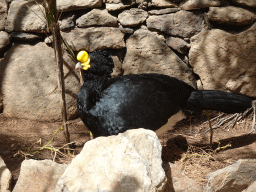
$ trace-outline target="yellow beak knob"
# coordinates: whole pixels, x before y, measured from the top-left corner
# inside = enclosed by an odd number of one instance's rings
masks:
[[[90,65],[90,59],[88,53],[85,51],[80,51],[77,55],[77,60],[80,61],[82,66],[84,70],[88,70],[91,66]]]

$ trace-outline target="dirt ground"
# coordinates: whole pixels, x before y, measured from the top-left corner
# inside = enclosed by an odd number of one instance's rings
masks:
[[[162,155],[163,162],[171,162],[177,164],[185,175],[198,182],[205,185],[207,181],[205,176],[209,173],[235,163],[239,159],[256,159],[256,134],[248,134],[251,130],[253,115],[251,114],[239,122],[233,127],[223,129],[230,121],[216,129],[214,129],[213,140],[214,143],[212,147],[209,146],[210,131],[205,133],[209,126],[205,115],[195,116],[182,121],[176,125],[174,130],[162,135],[160,138],[163,148]],[[0,113],[0,155],[13,175],[14,180],[12,185],[14,186],[18,178],[22,161],[26,158],[33,159],[53,159],[57,162],[62,163],[66,163],[70,162],[72,158],[67,157],[64,153],[57,153],[52,149],[44,149],[38,152],[35,152],[48,143],[52,139],[55,132],[61,127],[61,123],[37,122],[28,120],[11,118],[6,117]],[[75,148],[73,154],[78,154],[82,148],[84,143],[90,139],[89,133],[79,118],[68,122],[72,142],[75,142]],[[62,129],[55,135],[54,140],[47,146],[56,148],[65,146],[65,142]],[[211,113],[210,116],[212,118],[218,115],[218,113]],[[212,124],[213,125],[221,119],[217,118]],[[218,140],[219,144],[216,143]]]

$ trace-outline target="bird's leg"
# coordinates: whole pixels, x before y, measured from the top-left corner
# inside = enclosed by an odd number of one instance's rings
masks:
[[[91,131],[89,131],[90,136],[90,140],[92,140],[93,139],[93,135]]]
[[[255,124],[256,118],[255,120],[256,106],[256,101],[255,99],[252,103],[253,111],[253,119],[252,128],[250,132],[251,133],[255,133]]]
[[[209,115],[209,111],[207,109],[206,114],[209,125],[210,129],[210,145],[212,148],[213,131],[213,128],[212,128]]]

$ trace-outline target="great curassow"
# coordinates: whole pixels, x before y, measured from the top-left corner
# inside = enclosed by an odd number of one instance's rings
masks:
[[[92,133],[94,137],[114,135],[124,132],[129,129],[144,128],[153,130],[158,135],[172,128],[173,125],[185,117],[183,112],[187,110],[191,111],[214,110],[229,113],[235,113],[244,111],[251,106],[252,100],[244,96],[227,92],[212,90],[197,90],[186,83],[173,77],[160,74],[138,74],[121,76],[110,78],[114,64],[110,55],[105,51],[99,50],[88,54],[86,51],[80,51],[77,56],[78,63],[75,68],[83,68],[85,71],[85,82],[82,86],[78,94],[77,100],[78,112],[83,122]]]

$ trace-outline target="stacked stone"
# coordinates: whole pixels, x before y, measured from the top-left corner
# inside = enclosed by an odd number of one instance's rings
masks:
[[[63,38],[70,44],[74,46],[74,51],[84,49],[90,52],[101,49],[108,49],[112,54],[115,64],[113,76],[140,73],[160,73],[176,77],[199,89],[202,84],[204,89],[215,89],[240,93],[248,96],[255,97],[256,79],[256,23],[256,1],[242,0],[231,0],[227,1],[215,0],[193,0],[185,1],[175,0],[171,1],[163,0],[129,0],[125,1],[117,0],[57,0],[58,9],[61,13],[60,24]],[[21,0],[17,1],[9,1],[8,6],[0,1],[0,49],[2,57],[0,67],[2,87],[1,92],[4,105],[4,113],[14,117],[27,118],[38,120],[57,120],[61,117],[56,115],[60,109],[51,102],[55,99],[44,96],[49,95],[57,99],[57,94],[50,94],[56,85],[55,77],[50,77],[41,71],[54,71],[55,64],[53,51],[51,47],[52,37],[46,33],[46,22],[43,11],[43,7],[39,4],[29,0]],[[79,84],[75,76],[68,80],[70,84],[70,90],[68,105],[70,117],[75,117],[75,96],[79,88]],[[33,103],[41,103],[41,108],[31,108]],[[36,85],[43,85],[44,89],[35,90]],[[27,90],[28,94],[20,95],[22,90]],[[37,72],[30,72],[32,65]],[[26,78],[31,78],[28,84]],[[20,73],[23,69],[27,73]],[[46,58],[45,55],[53,55]],[[67,63],[73,63],[67,59]]]

